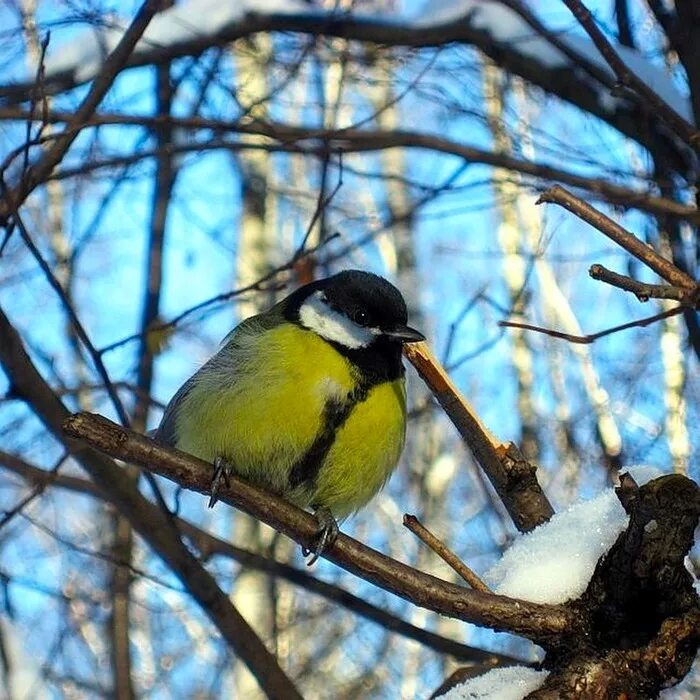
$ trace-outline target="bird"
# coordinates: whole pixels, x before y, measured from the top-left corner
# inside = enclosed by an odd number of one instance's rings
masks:
[[[398,463],[405,442],[406,422],[405,370],[402,361],[402,344],[426,340],[422,333],[408,325],[407,305],[400,291],[386,279],[362,270],[346,270],[300,287],[270,309],[241,322],[226,336],[219,351],[185,382],[167,405],[154,437],[158,442],[181,450],[214,464],[209,507],[215,504],[218,487],[233,474],[285,498],[300,507],[313,509],[318,525],[317,535],[309,564],[314,563],[338,533],[338,523],[367,504],[381,490]]]

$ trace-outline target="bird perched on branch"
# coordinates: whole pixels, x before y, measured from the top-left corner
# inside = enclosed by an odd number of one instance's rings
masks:
[[[218,485],[232,473],[275,493],[302,507],[312,507],[320,525],[312,564],[337,533],[337,521],[360,509],[381,489],[396,466],[404,444],[406,409],[402,343],[424,340],[423,334],[407,326],[407,308],[401,293],[385,279],[366,272],[351,270],[305,285],[267,311],[243,321],[227,336],[220,351],[186,382],[169,403],[154,437],[158,440],[215,464],[210,505],[215,504]]]

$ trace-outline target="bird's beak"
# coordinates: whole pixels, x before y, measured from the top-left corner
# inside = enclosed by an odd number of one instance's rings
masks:
[[[404,343],[408,343],[422,341],[426,339],[422,333],[408,326],[402,325],[390,329],[384,330],[382,334],[391,339]]]

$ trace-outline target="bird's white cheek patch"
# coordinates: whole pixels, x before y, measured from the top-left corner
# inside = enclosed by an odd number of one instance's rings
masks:
[[[303,303],[299,312],[299,317],[303,326],[313,331],[325,339],[342,345],[351,349],[356,349],[366,347],[375,339],[376,331],[358,325],[342,314],[332,309],[322,298],[322,292],[316,292]]]

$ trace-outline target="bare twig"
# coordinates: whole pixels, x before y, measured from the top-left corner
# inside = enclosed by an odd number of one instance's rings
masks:
[[[548,336],[565,340],[573,343],[582,344],[589,344],[603,337],[625,330],[636,327],[645,327],[660,320],[671,317],[680,313],[684,310],[684,306],[679,306],[672,309],[647,317],[623,324],[592,334],[583,336],[573,335],[525,323],[512,321],[499,321],[499,326],[517,328],[534,331]]]
[[[330,154],[326,153],[322,163],[322,173],[321,178],[322,186],[319,191],[317,205],[313,214],[301,243],[292,258],[297,262],[303,255],[314,227],[325,210],[330,204],[343,185],[343,175],[342,152],[339,156],[339,166],[338,180],[330,193],[325,194],[325,185],[330,158]],[[324,238],[322,235],[319,240],[323,242]]]
[[[339,237],[340,233],[334,233],[319,244],[305,250],[297,258],[293,257],[284,264],[279,266],[251,284],[209,298],[185,310],[169,321],[149,328],[148,333],[153,333],[170,329],[175,327],[183,320],[196,312],[218,303],[224,302],[250,291],[256,291],[264,289],[263,285],[283,272],[293,269],[301,259],[312,255],[329,243]],[[121,339],[98,350],[100,355],[114,350],[128,343],[141,338],[143,334],[139,332]],[[273,287],[277,289],[284,288],[284,284]]]
[[[46,180],[54,168],[61,160],[79,133],[79,127],[89,119],[113,83],[120,70],[125,66],[138,42],[151,20],[164,7],[164,0],[145,0],[128,28],[115,48],[106,59],[86,96],[66,125],[64,132],[57,136],[53,144],[29,170],[15,189],[6,193],[4,200],[0,202],[0,222],[5,222],[7,218],[17,211],[26,198],[35,188]]]
[[[680,270],[671,262],[664,258],[617,223],[581,199],[559,185],[555,186],[541,193],[538,203],[553,203],[558,204],[594,227],[648,266],[672,285],[689,289],[694,289],[697,284],[691,277]]]
[[[677,300],[685,307],[696,308],[700,302],[700,285],[696,284],[695,289],[659,284],[651,284],[643,283],[629,277],[610,270],[599,264],[593,264],[589,270],[589,275],[593,278],[634,294],[642,302],[646,302],[651,298]]]
[[[451,550],[440,540],[424,526],[420,522],[416,516],[408,514],[404,514],[403,521],[403,525],[414,534],[454,570],[472,589],[487,592],[491,592],[488,586]]]
[[[11,509],[3,512],[2,518],[0,518],[0,529],[6,525],[15,517],[20,513],[35,499],[44,492],[47,484],[36,484],[30,493]],[[45,472],[49,478],[58,474],[58,470],[65,462],[69,454],[64,452],[51,470]]]
[[[38,249],[24,223],[23,219],[15,208],[12,212],[12,219],[18,230],[22,239],[42,271],[47,281],[57,295],[64,310],[75,332],[90,356],[97,372],[101,379],[120,420],[125,425],[130,425],[129,417],[113,384],[99,352],[95,348],[79,318],[65,290]],[[2,177],[0,175],[0,193],[7,197],[11,196]]]
[[[407,344],[404,348],[404,354],[417,370],[463,438],[503,502],[517,528],[522,531],[528,531],[549,519],[554,511],[537,481],[535,466],[526,461],[515,444],[500,442],[482,423],[473,409],[460,393],[425,342]]]

